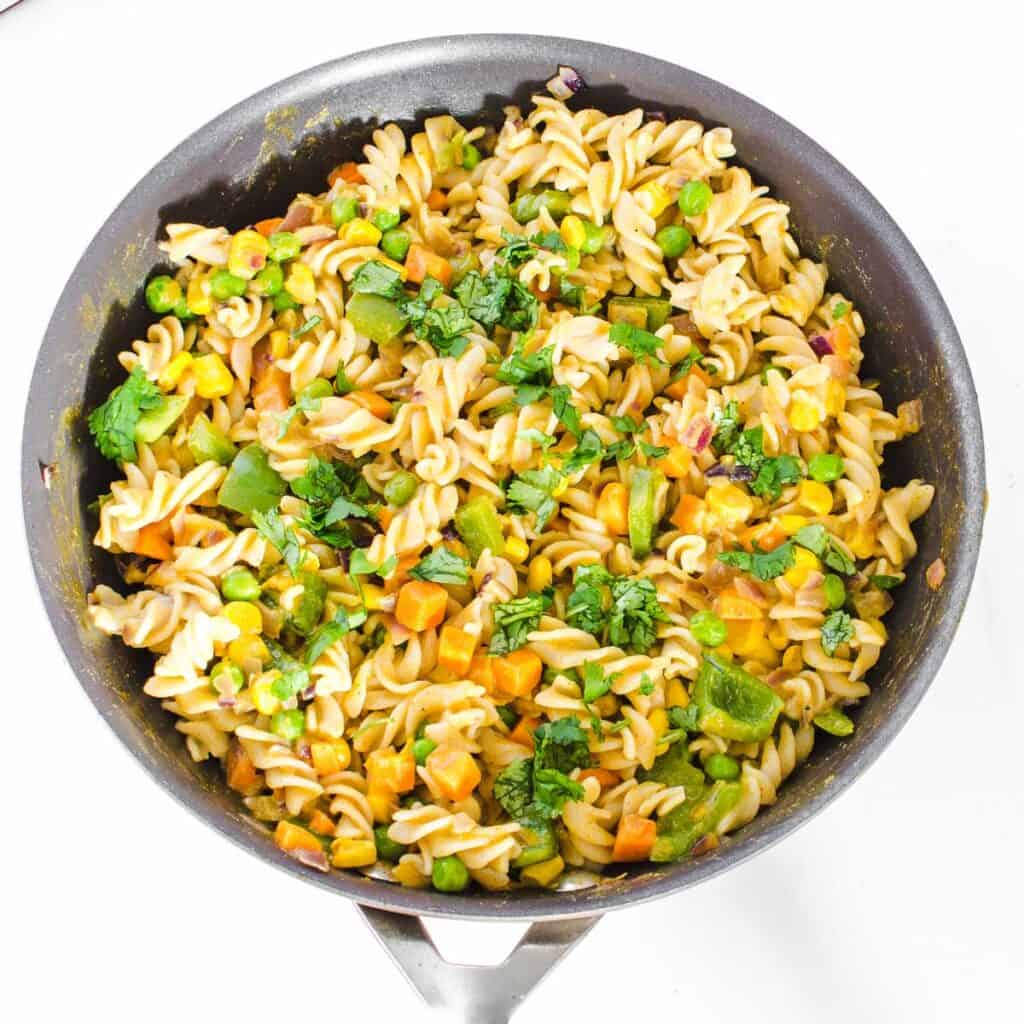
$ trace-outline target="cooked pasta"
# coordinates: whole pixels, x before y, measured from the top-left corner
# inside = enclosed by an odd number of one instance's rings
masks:
[[[511,106],[497,132],[433,116],[411,137],[393,123],[374,131],[361,163],[339,164],[320,195],[300,194],[284,214],[243,229],[171,223],[162,247],[174,269],[149,280],[145,298],[158,319],[119,356],[129,377],[89,419],[98,447],[123,473],[99,501],[96,544],[117,556],[128,592],[97,586],[88,607],[95,628],[155,657],[144,691],[175,716],[191,758],[220,760],[228,783],[288,853],[316,870],[359,869],[407,886],[556,887],[565,870],[702,855],[755,816],[810,754],[818,731],[845,737],[887,638],[883,620],[918,548],[912,524],[929,510],[934,487],[917,479],[895,487],[883,479],[884,446],[921,428],[919,402],[888,413],[874,387],[859,377],[866,326],[845,296],[829,288],[827,265],[801,254],[790,232],[789,209],[736,164],[730,131],[630,112],[612,117],[571,99],[583,82],[564,67],[526,115]]]

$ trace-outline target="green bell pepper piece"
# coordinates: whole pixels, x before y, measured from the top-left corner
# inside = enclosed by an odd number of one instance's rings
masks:
[[[173,395],[164,397],[158,406],[142,414],[136,424],[135,433],[136,440],[147,444],[151,444],[168,431],[183,413],[189,402],[189,396],[183,396]]]
[[[656,331],[666,323],[671,313],[671,302],[666,299],[647,296],[643,297],[615,297],[608,302],[608,321],[614,323],[625,322],[649,331]]]
[[[472,561],[475,563],[485,549],[489,549],[493,555],[498,556],[504,553],[505,542],[500,520],[492,500],[485,495],[479,495],[459,508],[455,515],[455,526],[461,538],[469,550]]]
[[[510,207],[510,211],[514,219],[521,224],[525,224],[535,219],[539,214],[541,209],[546,209],[555,221],[559,221],[569,213],[571,196],[566,192],[549,189],[536,193],[525,193],[517,197]]]
[[[197,462],[214,461],[222,465],[229,465],[237,454],[237,447],[224,432],[214,425],[205,414],[198,414],[189,428],[187,443],[191,453]]]
[[[854,731],[854,723],[844,712],[834,707],[821,712],[813,718],[813,724],[832,736],[843,737],[851,735]]]
[[[349,301],[346,307],[345,315],[359,333],[364,335],[379,345],[388,343],[403,332],[408,320],[395,303],[378,295],[358,291]]]
[[[267,452],[258,444],[253,443],[244,448],[234,459],[217,495],[217,504],[248,516],[254,511],[265,512],[277,507],[287,488],[287,483],[269,464]]]
[[[726,814],[738,805],[743,790],[739,782],[717,782],[695,799],[689,799],[659,819],[657,830],[658,834],[650,855],[650,860],[657,863],[674,861],[690,854],[695,844],[701,837],[715,832]]]
[[[521,869],[552,858],[558,853],[555,831],[552,824],[549,820],[539,818],[523,823],[523,833],[521,840],[523,847],[521,854],[512,862],[512,868]]]
[[[772,688],[740,667],[716,655],[708,653],[704,657],[693,691],[693,698],[699,710],[698,727],[706,733],[741,742],[754,742],[764,740],[772,733],[783,702]]]
[[[319,625],[323,612],[327,590],[326,582],[315,572],[302,571],[299,575],[299,581],[303,587],[302,595],[288,620],[288,625],[301,636],[309,636]]]
[[[645,468],[634,469],[630,490],[628,512],[628,521],[630,545],[634,556],[643,557],[650,553],[652,547],[655,524],[655,508],[657,492],[661,481],[661,473]]]
[[[704,773],[689,761],[689,753],[686,742],[679,741],[672,744],[665,753],[657,757],[650,769],[641,769],[637,774],[638,781],[655,781],[670,787],[684,786],[688,800],[697,800],[704,791],[705,779]]]

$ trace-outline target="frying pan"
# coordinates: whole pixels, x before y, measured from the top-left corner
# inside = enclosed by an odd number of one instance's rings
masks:
[[[460,1008],[471,1021],[504,1021],[545,971],[606,911],[680,891],[752,857],[795,830],[845,789],[877,758],[917,705],[942,662],[968,595],[980,544],[985,487],[982,431],[974,386],[957,330],[932,278],[899,227],[855,178],[798,129],[734,90],[680,67],[626,50],[575,40],[519,35],[441,37],[377,49],[307,70],[237,105],[178,146],[141,181],[104,224],[76,268],[53,314],[35,367],[25,419],[22,472],[27,539],[44,604],[67,658],[98,711],[158,784],[237,845],[301,879],[356,901],[399,965],[430,1004]],[[449,111],[467,123],[500,123],[504,104],[527,102],[560,63],[575,66],[589,83],[583,102],[613,112],[642,107],[733,128],[740,161],[788,205],[802,250],[826,261],[839,288],[855,302],[869,328],[865,374],[878,379],[887,405],[920,396],[924,402],[925,430],[886,452],[885,474],[888,485],[920,477],[938,485],[932,509],[916,526],[922,548],[887,622],[892,637],[872,675],[873,695],[855,712],[857,732],[840,743],[822,735],[811,759],[783,786],[779,801],[708,856],[671,865],[638,866],[599,886],[570,891],[445,894],[401,888],[351,872],[314,873],[277,850],[265,826],[250,819],[210,765],[193,765],[169,714],[141,692],[151,657],[91,630],[85,615],[87,593],[99,582],[119,585],[109,555],[90,545],[95,523],[86,506],[107,488],[114,472],[89,443],[84,417],[122,376],[114,355],[150,323],[141,285],[162,258],[155,243],[169,221],[223,224],[234,230],[284,208],[297,191],[319,192],[329,168],[356,155],[374,125],[394,119],[407,128],[430,114]],[[534,921],[517,950],[497,969],[445,964],[424,933],[417,915]],[[946,561],[947,579],[937,592],[926,586],[922,569],[938,556]]]

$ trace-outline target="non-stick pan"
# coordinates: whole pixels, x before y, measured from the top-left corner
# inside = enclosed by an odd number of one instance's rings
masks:
[[[287,872],[358,902],[405,972],[432,1004],[460,1005],[473,1021],[504,1020],[546,970],[603,912],[684,889],[747,859],[793,831],[838,795],[871,764],[903,725],[937,672],[964,607],[979,551],[984,499],[983,439],[974,387],[955,325],[930,275],[900,229],[856,179],[802,132],[751,100],[698,74],[647,56],[587,42],[531,36],[461,36],[394,45],[331,62],[274,85],[217,118],[175,149],[144,178],[104,224],[76,268],[49,324],[30,388],[23,442],[24,507],[29,546],[45,607],[72,667],[98,710],[157,783],[235,843]],[[161,257],[155,243],[169,221],[223,224],[233,230],[283,209],[297,191],[319,192],[329,168],[356,155],[374,125],[394,119],[407,127],[429,114],[448,110],[464,121],[499,123],[506,103],[524,104],[561,63],[575,67],[589,83],[584,102],[616,113],[637,106],[733,128],[740,161],[789,206],[802,249],[826,260],[839,288],[853,299],[868,325],[866,375],[878,378],[887,405],[921,396],[927,425],[920,434],[888,449],[884,471],[889,484],[920,477],[937,484],[935,502],[916,528],[922,548],[888,622],[891,640],[872,676],[873,694],[856,713],[857,733],[841,743],[821,737],[811,760],[783,787],[779,801],[705,858],[670,865],[638,867],[619,879],[575,892],[522,891],[449,895],[397,887],[350,872],[312,873],[276,849],[266,828],[248,817],[211,765],[193,765],[169,715],[141,692],[150,658],[90,629],[85,613],[87,593],[99,582],[118,584],[109,556],[89,543],[96,524],[87,506],[107,488],[113,471],[88,442],[84,416],[122,375],[114,356],[151,321],[140,287]],[[518,950],[500,968],[464,968],[444,964],[412,915],[535,921]],[[939,556],[945,560],[947,579],[937,592],[925,585],[923,568]]]

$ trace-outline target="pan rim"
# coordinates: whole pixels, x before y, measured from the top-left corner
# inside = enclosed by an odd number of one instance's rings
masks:
[[[922,295],[946,341],[943,351],[963,417],[960,431],[971,457],[964,468],[964,494],[980,498],[985,494],[984,443],[976,391],[959,334],[938,288],[916,250],[886,210],[849,170],[799,129],[750,98],[721,83],[676,64],[627,49],[563,37],[521,34],[470,34],[400,42],[337,58],[275,82],[216,116],[168,152],[125,196],[90,241],[61,293],[38,353],[29,389],[22,438],[22,490],[26,537],[39,594],[68,664],[93,705],[134,758],[160,786],[196,816],[249,853],[301,879],[366,905],[399,913],[466,919],[538,920],[590,916],[678,892],[749,860],[789,835],[823,810],[877,760],[912,714],[941,667],[966,604],[979,555],[984,515],[981,499],[967,504],[957,544],[957,558],[942,590],[941,626],[912,668],[898,702],[835,779],[755,835],[739,834],[714,855],[634,882],[625,892],[608,883],[575,893],[455,896],[405,888],[336,871],[322,876],[288,858],[255,829],[244,829],[229,816],[205,809],[197,785],[161,771],[137,748],[113,690],[90,686],[79,663],[85,659],[72,640],[74,633],[68,602],[47,575],[47,552],[42,550],[32,524],[49,519],[47,491],[40,486],[36,440],[44,419],[31,398],[46,390],[46,377],[61,356],[55,338],[62,318],[77,308],[76,278],[103,234],[118,231],[120,221],[145,196],[167,165],[184,161],[207,132],[238,122],[250,123],[253,111],[282,106],[293,95],[303,98],[391,69],[418,67],[431,62],[495,61],[495,54],[512,45],[531,46],[560,62],[586,64],[635,62],[690,81],[695,89],[713,92],[780,129],[803,150],[803,161],[815,163],[836,189],[843,188],[891,255],[901,274]]]

